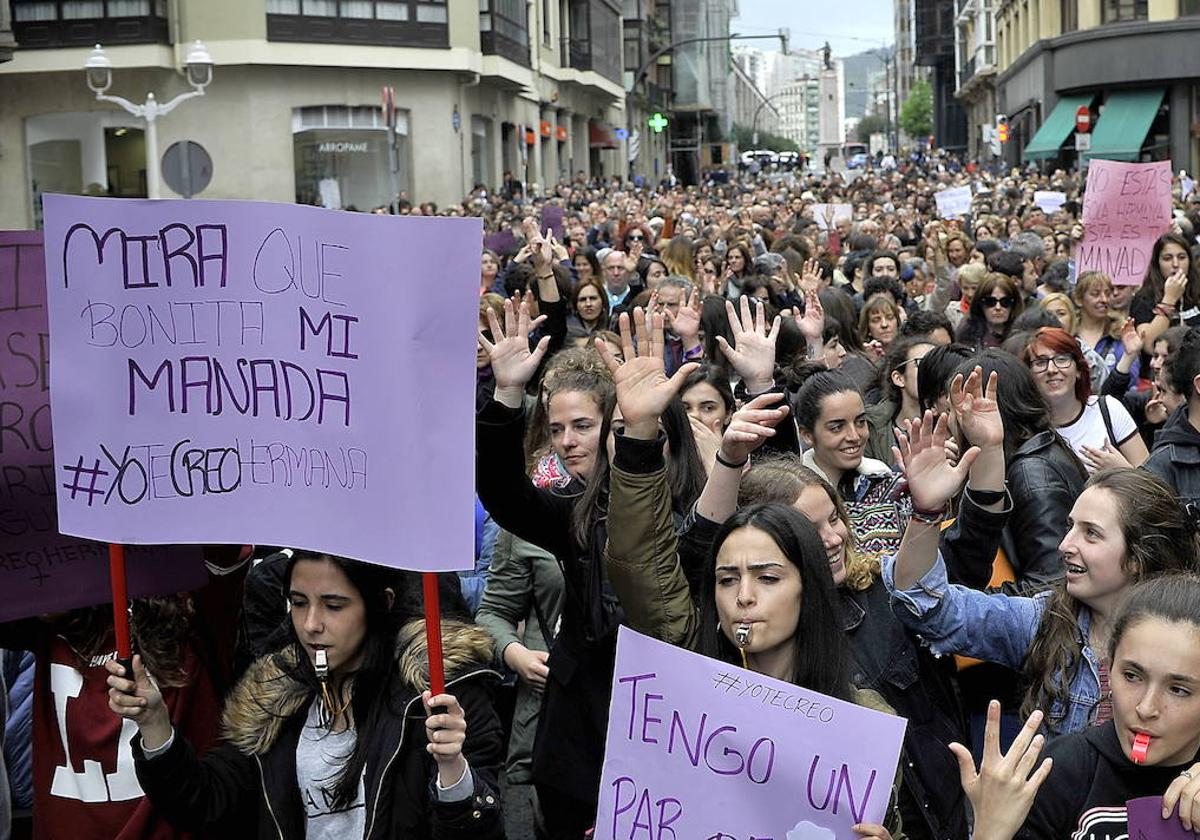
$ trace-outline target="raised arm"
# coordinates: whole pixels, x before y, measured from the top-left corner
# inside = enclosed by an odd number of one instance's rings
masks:
[[[613,375],[619,408],[625,423],[624,433],[616,435],[614,460],[610,469],[610,496],[605,561],[608,578],[623,607],[630,627],[672,644],[689,646],[696,635],[696,614],[686,577],[680,565],[659,418],[696,364],[685,364],[668,380],[663,360],[663,321],[661,315],[653,315],[648,325],[644,311],[636,307],[634,317],[638,340],[635,348],[628,313],[621,314],[619,324],[625,363],[619,363],[602,340],[595,343]]]

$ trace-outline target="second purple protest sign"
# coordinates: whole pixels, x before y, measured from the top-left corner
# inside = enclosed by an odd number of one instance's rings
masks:
[[[51,380],[60,529],[65,533],[119,543],[250,542],[301,547],[414,570],[451,570],[472,567],[474,352],[481,225],[478,220],[388,217],[257,202],[160,202],[53,196],[45,197],[45,241],[54,375]]]

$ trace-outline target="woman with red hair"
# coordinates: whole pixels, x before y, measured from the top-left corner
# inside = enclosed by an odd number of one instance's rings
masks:
[[[1039,390],[1046,401],[1056,430],[1076,452],[1091,472],[1107,466],[1123,467],[1138,466],[1149,456],[1146,446],[1138,433],[1137,425],[1121,402],[1114,397],[1093,395],[1088,365],[1077,340],[1062,328],[1044,327],[1036,332],[1025,347],[1021,359],[1030,369]]]

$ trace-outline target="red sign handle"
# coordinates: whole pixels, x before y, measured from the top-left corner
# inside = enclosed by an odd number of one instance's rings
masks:
[[[430,685],[431,695],[436,696],[445,693],[445,683],[438,582],[437,573],[424,572],[422,576],[423,592]]]

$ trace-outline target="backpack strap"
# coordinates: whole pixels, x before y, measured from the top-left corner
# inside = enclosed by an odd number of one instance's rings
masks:
[[[1113,428],[1110,410],[1107,403],[1107,397],[1101,394],[1098,398],[1098,404],[1109,440],[1114,448],[1117,446],[1118,442]]]

